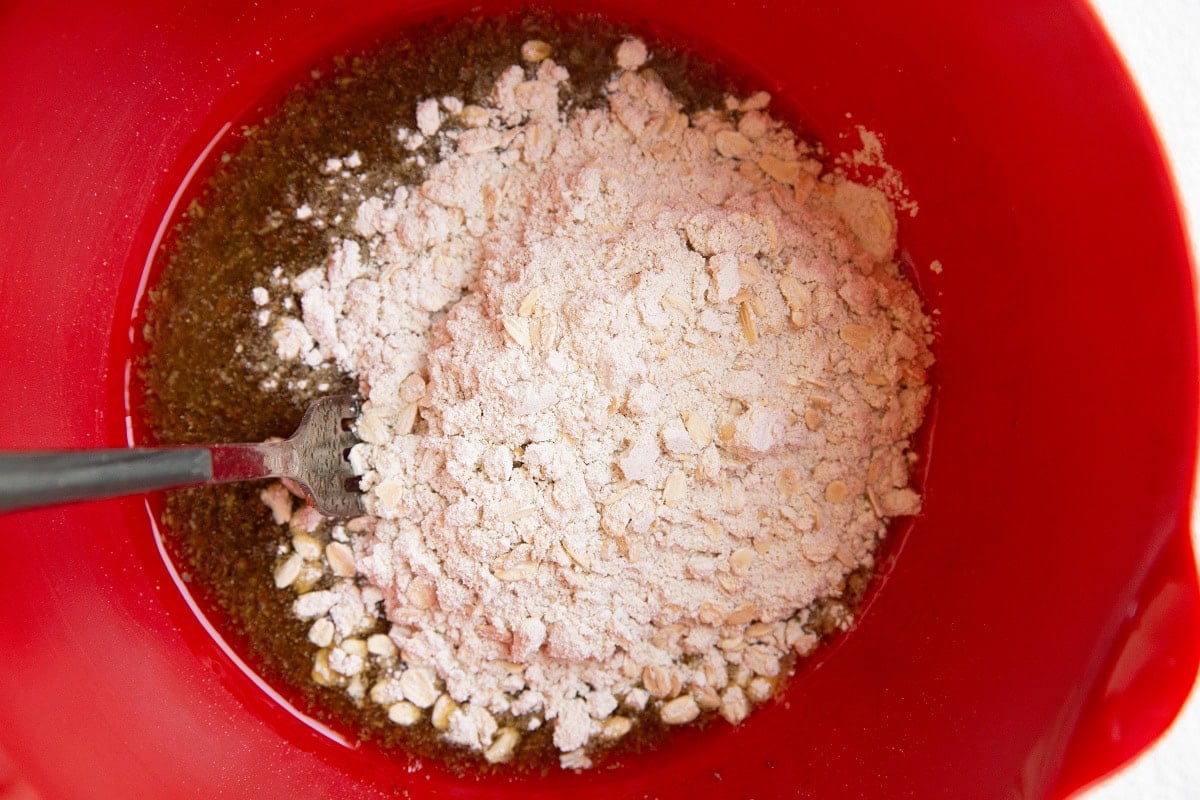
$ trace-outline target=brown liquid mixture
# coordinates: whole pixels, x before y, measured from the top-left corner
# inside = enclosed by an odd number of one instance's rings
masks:
[[[505,18],[472,18],[423,26],[366,53],[338,58],[286,96],[278,110],[244,130],[178,223],[170,251],[158,254],[162,271],[147,311],[144,330],[148,354],[139,365],[144,398],[139,413],[154,442],[251,441],[290,434],[313,397],[356,388],[352,380],[331,370],[319,374],[301,366],[281,367],[267,327],[257,325],[250,289],[268,284],[273,269],[291,277],[325,260],[332,241],[350,234],[355,209],[362,200],[422,180],[421,171],[400,164],[408,154],[394,136],[397,126],[410,125],[418,99],[451,95],[472,103],[486,96],[501,70],[518,61],[521,43],[536,38],[552,44],[554,57],[570,70],[570,100],[576,107],[595,107],[612,70],[611,53],[629,30],[592,16],[561,18],[533,13]],[[178,491],[167,496],[162,518],[172,556],[201,601],[224,624],[234,644],[269,682],[285,691],[307,713],[358,738],[474,768],[487,765],[476,755],[445,744],[426,721],[409,729],[389,722],[385,708],[365,700],[358,705],[339,688],[319,687],[310,677],[314,647],[307,641],[308,624],[292,614],[293,591],[275,588],[272,578],[280,544],[289,539],[259,498],[260,484]],[[718,106],[735,86],[713,66],[663,42],[653,42],[654,69],[688,111]],[[557,760],[548,726],[522,736],[515,764],[541,768]],[[618,748],[641,749],[659,742],[665,732],[656,714],[644,714]],[[353,178],[331,184],[320,168],[328,158],[359,151],[366,166]],[[845,601],[857,601],[867,577],[857,573],[847,580]],[[322,228],[295,217],[304,202],[331,225]],[[814,626],[832,630],[835,608]],[[268,377],[278,381],[279,389],[265,392],[260,385]],[[431,165],[437,154],[423,153]]]

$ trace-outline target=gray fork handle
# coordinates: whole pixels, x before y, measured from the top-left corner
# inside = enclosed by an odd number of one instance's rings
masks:
[[[81,451],[44,451],[0,453],[0,512],[81,500],[100,499],[161,489],[206,483],[213,479],[212,453],[205,447],[180,447],[176,448],[143,448]]]

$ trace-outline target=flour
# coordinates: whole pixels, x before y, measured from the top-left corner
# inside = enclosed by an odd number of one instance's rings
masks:
[[[486,103],[425,99],[399,141],[432,140],[442,155],[423,184],[364,202],[355,214],[355,237],[337,243],[327,262],[293,280],[303,315],[275,320],[279,358],[335,366],[359,379],[364,399],[352,461],[362,478],[372,516],[333,529],[334,542],[314,554],[277,491],[263,498],[298,537],[281,559],[275,583],[297,589],[296,615],[313,620],[314,679],[384,705],[398,725],[426,718],[449,739],[501,762],[511,757],[523,731],[549,723],[566,768],[588,766],[588,746],[627,734],[641,708],[677,725],[714,710],[736,724],[777,688],[789,653],[807,654],[816,643],[814,603],[840,595],[849,572],[869,566],[890,517],[918,512],[921,500],[909,486],[910,440],[927,403],[928,324],[915,293],[894,262],[896,222],[892,204],[880,191],[824,174],[810,148],[768,114],[765,92],[689,117],[651,72],[638,73],[650,54],[633,38],[619,45],[605,109],[564,113],[558,99],[568,75],[540,41],[521,49],[528,66],[505,70]],[[313,565],[336,575],[332,588],[312,591]],[[380,613],[387,616],[389,635],[370,634]],[[848,612],[834,603],[835,620],[848,625]]]

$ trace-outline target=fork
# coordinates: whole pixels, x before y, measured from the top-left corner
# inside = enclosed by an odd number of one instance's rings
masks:
[[[0,512],[84,500],[108,498],[162,489],[275,477],[289,477],[301,486],[318,511],[327,516],[346,518],[362,515],[365,511],[357,480],[347,458],[348,450],[359,441],[349,427],[359,411],[356,400],[347,394],[320,398],[310,404],[294,434],[286,440],[274,442],[117,449],[0,452]]]

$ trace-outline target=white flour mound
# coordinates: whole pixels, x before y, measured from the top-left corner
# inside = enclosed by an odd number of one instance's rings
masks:
[[[619,47],[605,108],[564,114],[558,100],[567,71],[549,59],[504,71],[487,106],[465,106],[454,98],[423,101],[405,143],[432,136],[443,154],[422,185],[361,204],[354,238],[340,242],[325,265],[297,278],[304,318],[276,322],[279,355],[315,364],[330,361],[359,379],[365,399],[354,457],[375,522],[355,525],[332,598],[296,602],[307,619],[340,608],[337,592],[382,601],[391,635],[363,654],[356,621],[313,626],[329,675],[356,676],[375,658],[372,694],[403,725],[428,712],[449,739],[505,760],[521,733],[495,721],[507,713],[532,726],[549,721],[566,766],[587,766],[583,749],[595,737],[615,738],[630,729],[629,715],[651,704],[668,724],[687,722],[709,708],[736,722],[773,691],[788,652],[807,653],[815,643],[809,616],[813,602],[840,594],[847,573],[867,566],[891,516],[917,513],[920,499],[909,486],[909,439],[922,420],[927,398],[928,320],[894,260],[896,223],[891,205],[878,190],[826,176],[808,148],[765,112],[766,94],[689,117],[652,74],[638,74],[648,55],[640,40]]]

